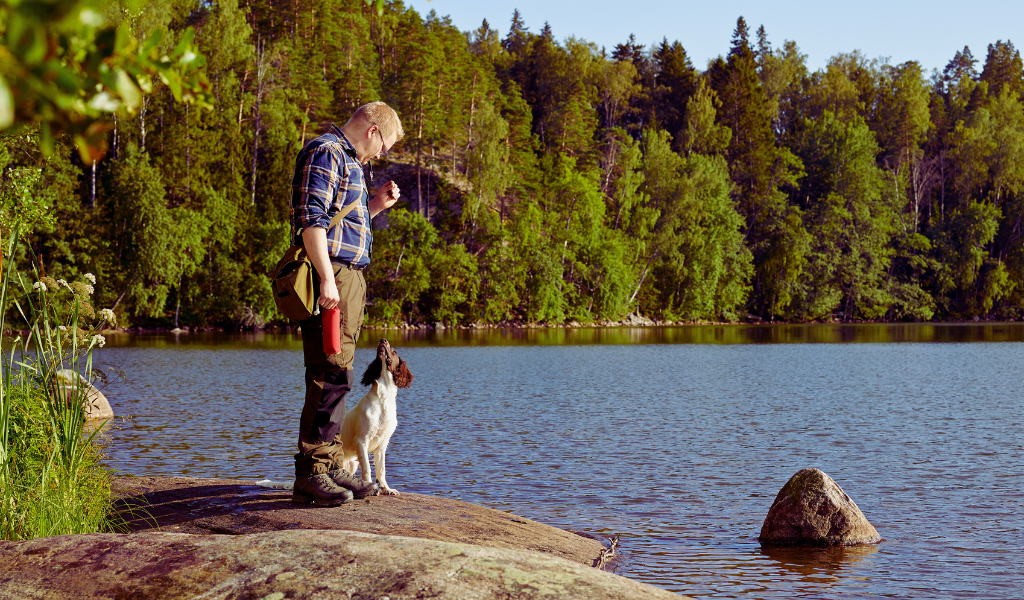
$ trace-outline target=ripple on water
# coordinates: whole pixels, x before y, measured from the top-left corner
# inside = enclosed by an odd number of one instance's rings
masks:
[[[694,597],[841,598],[868,596],[951,598],[1016,598],[1024,575],[1019,563],[1020,535],[1024,529],[1022,404],[1024,343],[957,344],[799,344],[765,345],[635,344],[567,346],[416,346],[399,349],[416,374],[416,384],[399,396],[399,428],[389,450],[389,482],[399,489],[459,498],[567,528],[622,538],[619,573]],[[292,343],[279,346],[235,344],[113,347],[100,350],[97,363],[127,370],[130,380],[104,389],[118,414],[132,417],[110,432],[109,462],[130,473],[254,479],[291,477],[295,430],[303,398],[300,349]],[[761,549],[755,538],[776,492],[800,467],[821,467],[849,493],[883,536],[882,544],[829,550]],[[373,349],[359,348],[356,365],[369,363]]]

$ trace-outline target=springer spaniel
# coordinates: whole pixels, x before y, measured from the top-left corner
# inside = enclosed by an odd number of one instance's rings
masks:
[[[354,475],[357,467],[361,469],[362,481],[371,482],[368,453],[373,452],[380,488],[379,493],[397,496],[399,492],[388,486],[385,476],[385,452],[391,437],[397,426],[396,405],[397,389],[410,387],[413,377],[406,362],[402,360],[386,339],[381,339],[377,348],[377,357],[368,367],[362,377],[361,384],[366,386],[372,385],[370,391],[352,408],[346,411],[340,432],[343,448],[343,469]],[[266,479],[254,482],[264,488],[281,489],[292,489],[293,482],[275,482]]]
[[[363,482],[372,482],[368,453],[373,453],[377,481],[383,494],[398,495],[397,491],[387,485],[385,469],[385,454],[388,443],[397,426],[396,401],[398,388],[409,388],[413,379],[406,362],[402,360],[386,339],[381,339],[377,348],[377,357],[368,367],[362,377],[362,385],[373,385],[368,393],[352,408],[346,411],[340,433],[343,446],[342,454],[343,468],[353,475],[359,467]]]

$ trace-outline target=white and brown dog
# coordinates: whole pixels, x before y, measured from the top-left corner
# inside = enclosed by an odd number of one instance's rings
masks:
[[[339,435],[343,444],[342,469],[355,475],[358,466],[363,482],[372,482],[369,454],[373,453],[377,480],[382,494],[399,495],[397,491],[388,485],[386,479],[385,454],[389,441],[397,426],[396,402],[398,388],[407,388],[412,384],[413,377],[406,364],[385,338],[381,339],[377,348],[377,357],[368,367],[362,377],[361,384],[373,386],[357,405],[346,411]]]
[[[372,481],[368,455],[373,452],[377,478],[380,488],[379,493],[398,496],[399,492],[387,485],[385,471],[385,452],[391,437],[397,426],[396,403],[398,388],[408,388],[414,380],[406,362],[402,360],[386,339],[381,339],[377,348],[377,357],[368,367],[362,377],[361,384],[372,386],[368,393],[352,408],[346,411],[339,435],[343,445],[342,453],[343,469],[354,475],[358,466],[363,481],[368,483]],[[263,487],[275,489],[292,489],[292,482],[276,482],[267,479],[254,482]]]

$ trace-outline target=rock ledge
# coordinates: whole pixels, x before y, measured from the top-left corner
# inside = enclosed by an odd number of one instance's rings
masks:
[[[679,597],[657,588],[559,558],[528,551],[493,548],[396,536],[383,536],[347,531],[300,530],[243,535],[194,535],[149,532],[129,535],[97,534],[43,538],[21,542],[0,542],[0,588],[5,598],[29,598],[49,600],[108,598],[158,598],[169,600],[192,598],[281,600],[285,598],[382,599],[441,598],[455,600],[481,600],[514,598],[675,599]]]
[[[122,497],[115,505],[134,533],[155,531],[195,534],[250,534],[299,529],[355,531],[374,534],[404,536],[501,548],[533,550],[589,566],[595,565],[605,547],[600,541],[519,516],[452,499],[403,492],[400,496],[376,496],[332,508],[297,505],[290,502],[291,491],[264,488],[243,480],[205,479],[178,477],[126,477],[115,480],[115,488]]]
[[[681,596],[592,567],[605,549],[602,542],[507,513],[449,499],[405,493],[397,497],[373,497],[331,509],[292,505],[289,491],[268,489],[242,481],[169,477],[119,478],[115,484],[121,497],[114,506],[129,525],[130,534],[96,534],[51,537],[19,542],[0,542],[0,597],[50,600],[116,598],[283,600],[287,598],[497,600],[575,598],[596,599],[678,600]]]

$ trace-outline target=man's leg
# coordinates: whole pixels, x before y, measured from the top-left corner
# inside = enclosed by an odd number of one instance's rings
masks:
[[[342,504],[353,499],[353,495],[349,490],[339,487],[328,474],[332,462],[331,447],[339,429],[345,410],[345,396],[351,388],[351,382],[345,371],[336,368],[323,360],[321,315],[316,315],[301,323],[304,351],[306,391],[305,400],[300,417],[298,444],[298,452],[295,456],[295,471],[296,477],[293,490],[293,502],[331,506]]]
[[[339,433],[346,408],[346,398],[355,382],[355,376],[352,368],[356,341],[362,322],[362,313],[365,302],[365,284],[361,273],[335,266],[335,277],[340,295],[342,353],[328,355],[323,352],[322,315],[314,316],[301,324],[306,372],[306,398],[300,419],[298,452],[295,456],[296,488],[313,496],[326,495],[328,500],[346,495],[351,499],[350,485],[338,486],[347,482],[346,477],[334,478],[342,459],[342,447]],[[362,496],[366,490],[358,489],[357,493]],[[358,319],[351,318],[358,311]]]
[[[355,349],[363,322],[366,293],[365,280],[361,272],[341,267],[335,269],[339,294],[341,353],[326,356],[327,361],[353,375],[350,380],[354,385],[355,377],[353,366]],[[339,432],[334,439],[335,443],[332,447],[330,474],[335,483],[352,491],[357,499],[374,494],[375,486],[372,482],[367,483],[344,470],[343,457],[343,442]]]
[[[325,368],[307,367],[305,376],[307,392],[305,401],[300,418],[300,427],[298,448],[299,452],[296,456],[296,477],[306,477],[331,471],[335,462],[335,456],[338,452],[338,437],[346,408],[346,398],[354,383],[354,373],[351,369],[343,370],[331,367]]]

